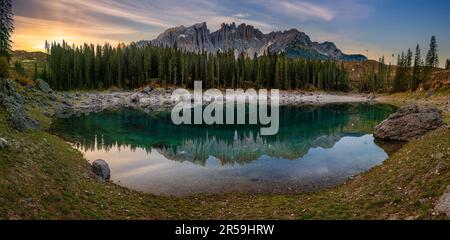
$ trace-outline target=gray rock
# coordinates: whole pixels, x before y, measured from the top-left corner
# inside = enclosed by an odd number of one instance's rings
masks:
[[[46,93],[52,93],[53,91],[50,87],[48,83],[41,79],[37,79],[35,82],[37,89],[38,89],[43,92]]]
[[[141,92],[143,93],[148,94],[148,95],[152,93],[154,89],[151,87],[148,87],[144,88],[145,89]]]
[[[442,159],[445,155],[443,153],[439,152],[439,153],[432,154],[432,156],[433,158],[438,160]]]
[[[5,108],[8,114],[10,124],[15,129],[23,132],[30,129],[36,129],[40,126],[37,121],[29,117],[26,111],[24,106],[25,102],[25,98],[17,91],[17,83],[14,81],[6,79],[2,79],[0,82],[0,102]]]
[[[130,100],[132,103],[138,103],[140,102],[140,98],[139,94],[135,93],[136,94],[131,95]]]
[[[6,139],[2,138],[0,138],[0,149],[3,149],[8,147],[9,145],[9,144]]]
[[[24,132],[28,130],[33,130],[38,129],[39,125],[39,123],[35,120],[29,117],[26,112],[23,106],[23,105],[16,104],[12,103],[8,103],[10,104],[7,104],[7,110],[9,114],[9,119],[12,127],[17,130]]]
[[[376,95],[374,93],[370,93],[372,94],[369,94],[367,98],[369,102],[370,101],[374,101],[376,99]]]
[[[65,99],[61,101],[61,103],[67,106],[72,106],[72,104],[67,100]]]
[[[382,122],[382,123],[375,127],[374,136],[378,139],[400,141],[408,141],[424,135],[433,130],[445,125],[440,112],[438,109],[424,106],[412,105],[408,105],[401,108],[395,113],[389,116],[389,118]]]
[[[0,79],[0,92],[6,95],[11,95],[15,94],[17,89],[17,85],[14,81],[7,79]]]
[[[110,169],[108,164],[105,160],[99,159],[93,162],[91,167],[93,172],[96,176],[98,176],[101,181],[109,181],[110,179]]]
[[[55,96],[57,95],[51,94],[49,94],[49,99],[52,101],[56,101],[59,99]]]
[[[450,217],[450,186],[448,186],[446,191],[440,198],[437,203],[435,207],[435,211],[436,211],[439,213],[444,214],[448,217]]]
[[[66,118],[74,114],[75,111],[73,107],[71,106],[69,106],[62,104],[61,105],[56,107],[54,116],[58,117],[59,118]]]

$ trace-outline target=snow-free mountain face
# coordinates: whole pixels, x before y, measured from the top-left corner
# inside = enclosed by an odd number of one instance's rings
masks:
[[[261,55],[265,52],[274,52],[279,53],[283,52],[289,57],[301,57],[309,59],[335,59],[345,61],[364,61],[368,59],[362,55],[346,55],[331,42],[318,43],[311,40],[308,35],[295,29],[273,32],[266,34],[250,25],[244,24],[236,25],[235,23],[227,24],[223,23],[220,29],[211,33],[205,22],[188,27],[182,26],[168,29],[153,40],[149,41],[140,41],[137,45],[142,45],[149,44],[157,46],[172,46],[176,43],[178,48],[194,52],[204,51],[213,52],[220,51],[224,52],[233,49],[238,53],[245,52],[248,56]]]

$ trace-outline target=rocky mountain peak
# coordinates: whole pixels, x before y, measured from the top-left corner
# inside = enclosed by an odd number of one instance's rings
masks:
[[[234,50],[238,53],[245,52],[248,56],[252,57],[256,54],[261,55],[265,52],[274,52],[278,53],[285,52],[288,57],[299,57],[319,59],[337,59],[347,61],[363,61],[367,59],[361,55],[346,55],[339,50],[333,42],[326,42],[320,43],[311,41],[310,37],[305,33],[294,28],[284,31],[278,31],[265,34],[253,26],[243,23],[238,25],[234,22],[230,23],[222,23],[219,30],[210,33],[206,22],[201,22],[188,27],[182,26],[168,29],[161,34],[155,39],[151,41],[142,41],[137,44],[149,44],[159,46],[172,46],[176,43],[179,48],[189,51],[197,52],[202,51],[212,52]]]
[[[207,27],[207,23],[205,22],[201,22],[203,23],[199,23],[192,26],[193,28],[198,29],[209,31]]]
[[[221,31],[221,30],[223,31],[229,29],[227,30],[236,29],[236,25],[234,21],[233,23],[230,24],[224,23],[221,24],[221,28],[217,31]]]

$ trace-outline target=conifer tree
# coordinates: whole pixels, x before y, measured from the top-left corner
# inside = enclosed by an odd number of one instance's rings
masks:
[[[432,36],[430,43],[430,47],[426,57],[426,66],[431,67],[438,67],[439,65],[438,48],[437,41],[435,36]]]
[[[11,36],[14,29],[13,20],[12,4],[12,0],[0,0],[0,57],[6,57],[9,61],[11,58]]]
[[[415,53],[412,80],[411,90],[415,90],[418,86],[422,80],[422,70],[423,64],[420,47],[419,44],[417,44]]]

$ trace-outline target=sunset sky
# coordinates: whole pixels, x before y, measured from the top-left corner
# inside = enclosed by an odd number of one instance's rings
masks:
[[[370,59],[377,59],[384,54],[390,62],[392,53],[398,53],[409,48],[414,49],[417,42],[422,46],[422,52],[426,52],[431,35],[436,35],[439,45],[441,64],[450,56],[450,1],[442,0],[313,0],[229,0],[223,1],[213,0],[52,0],[13,0],[16,28],[13,37],[14,49],[43,50],[45,40],[54,41],[66,40],[70,43],[80,44],[84,42],[95,43],[109,42],[113,44],[156,38],[159,33],[170,27],[182,25],[189,26],[206,20],[211,31],[217,30],[222,22],[231,23],[231,22],[251,24],[265,32],[295,28],[305,32],[315,41],[332,41],[345,52],[366,54],[368,48]]]

